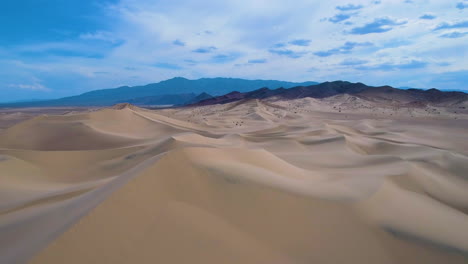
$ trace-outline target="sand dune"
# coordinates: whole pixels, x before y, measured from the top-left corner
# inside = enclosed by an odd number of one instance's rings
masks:
[[[11,121],[15,116],[5,117],[0,134],[0,263],[457,263],[468,263],[468,133],[468,115],[441,111],[437,116],[426,112],[380,109],[376,112],[366,106],[355,107],[357,99],[341,95],[323,100],[306,98],[287,101],[245,101],[219,105],[168,109],[152,111],[124,104],[113,108],[56,115],[43,115],[18,123]]]

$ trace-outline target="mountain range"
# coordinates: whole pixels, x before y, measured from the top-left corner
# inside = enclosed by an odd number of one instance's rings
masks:
[[[229,103],[235,101],[253,99],[264,99],[274,97],[278,99],[296,99],[308,97],[315,98],[323,98],[330,97],[341,94],[348,94],[368,100],[384,103],[403,104],[417,106],[423,106],[427,104],[433,104],[452,105],[462,103],[468,101],[468,94],[461,92],[449,91],[442,91],[433,88],[428,90],[416,89],[400,89],[389,86],[382,86],[376,87],[372,86],[368,86],[362,83],[354,83],[343,81],[335,81],[333,82],[326,82],[315,85],[305,86],[300,86],[288,89],[282,88],[274,89],[270,89],[266,87],[248,92],[242,92],[236,91],[220,96],[213,97],[200,101],[192,105],[205,105]]]
[[[122,103],[128,103],[141,106],[170,105],[180,106],[185,105],[201,105],[220,104],[247,99],[264,99],[274,97],[281,99],[295,99],[307,97],[316,98],[324,98],[342,94],[354,95],[363,99],[377,101],[382,103],[411,104],[415,106],[421,106],[429,104],[455,104],[468,101],[468,94],[461,92],[455,92],[441,91],[433,88],[428,90],[407,88],[409,89],[394,88],[390,86],[369,86],[362,83],[354,83],[343,81],[323,82],[325,83],[309,82],[298,83],[272,80],[250,80],[230,78],[204,78],[196,80],[190,80],[179,77],[147,85],[130,87],[126,86],[116,88],[91,91],[80,95],[51,100],[9,103],[0,105],[0,107],[34,107],[57,106],[107,106]]]
[[[136,86],[132,87],[126,86],[110,89],[95,90],[78,95],[51,100],[10,103],[6,104],[0,104],[0,107],[19,107],[34,106],[38,107],[45,106],[106,106],[124,102],[131,102],[138,105],[178,105],[192,102],[197,96],[206,93],[214,96],[221,95],[234,91],[246,92],[265,87],[273,89],[282,87],[289,88],[299,86],[307,86],[317,84],[316,82],[305,82],[301,83],[271,80],[249,80],[233,78],[204,78],[196,80],[191,80],[180,77],[176,77],[171,79],[142,86]]]

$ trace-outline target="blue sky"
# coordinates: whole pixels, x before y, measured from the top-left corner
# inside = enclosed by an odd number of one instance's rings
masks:
[[[345,80],[369,84],[429,88],[468,90],[468,0],[445,1],[435,0],[360,0],[342,1],[296,0],[292,2],[283,0],[179,0],[66,0],[6,0],[0,5],[0,101],[6,101],[62,97],[96,89],[152,83],[177,76],[193,79],[204,77],[235,77],[253,79],[273,79],[295,81],[318,81]]]

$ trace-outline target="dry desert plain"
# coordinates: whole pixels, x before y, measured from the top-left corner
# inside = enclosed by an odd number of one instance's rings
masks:
[[[462,108],[395,108],[352,102],[341,95],[331,99],[317,100],[309,98],[286,101],[267,101],[251,100],[218,105],[150,110],[124,104],[102,109],[9,109],[0,111],[0,263],[251,263],[468,263],[468,112]]]

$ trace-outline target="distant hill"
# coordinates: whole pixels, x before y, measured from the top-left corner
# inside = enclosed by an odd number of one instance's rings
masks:
[[[204,99],[208,99],[208,97],[204,97],[196,101],[197,95],[193,93],[188,94],[182,94],[162,95],[152,96],[140,97],[132,99],[119,101],[119,103],[129,103],[135,105],[143,106],[158,105],[182,105],[193,102],[197,102]]]
[[[204,92],[196,96],[190,100],[185,102],[184,104],[191,104],[199,102],[203,100],[207,100],[208,99],[213,98],[213,96],[207,93]]]
[[[204,78],[196,80],[191,80],[179,77],[143,86],[137,86],[131,87],[125,86],[117,88],[91,91],[80,95],[51,100],[12,103],[6,104],[0,104],[0,107],[59,106],[105,106],[133,100],[140,101],[153,101],[159,104],[170,104],[169,96],[173,101],[175,95],[184,95],[191,94],[198,95],[202,93],[206,93],[215,96],[225,94],[233,91],[248,92],[263,87],[274,89],[281,87],[288,88],[299,86],[307,86],[317,84],[316,82],[309,82],[299,83],[271,80],[250,80],[231,78]],[[167,101],[162,100],[159,96],[166,96]],[[149,97],[146,99],[142,98]]]
[[[300,86],[288,89],[281,88],[275,89],[263,88],[248,92],[242,92],[236,91],[228,93],[224,95],[215,97],[200,101],[193,105],[201,105],[222,104],[240,100],[253,99],[263,99],[275,97],[279,99],[296,99],[308,97],[317,98],[324,98],[334,96],[340,94],[350,94],[364,99],[382,103],[388,103],[417,105],[421,106],[429,103],[434,104],[456,104],[464,102],[468,100],[468,94],[461,92],[455,92],[441,91],[433,88],[428,90],[412,89],[407,90],[395,88],[388,86],[382,86],[378,87],[368,86],[362,83],[352,83],[344,81],[335,81],[333,82],[325,82],[320,84],[309,86]]]

